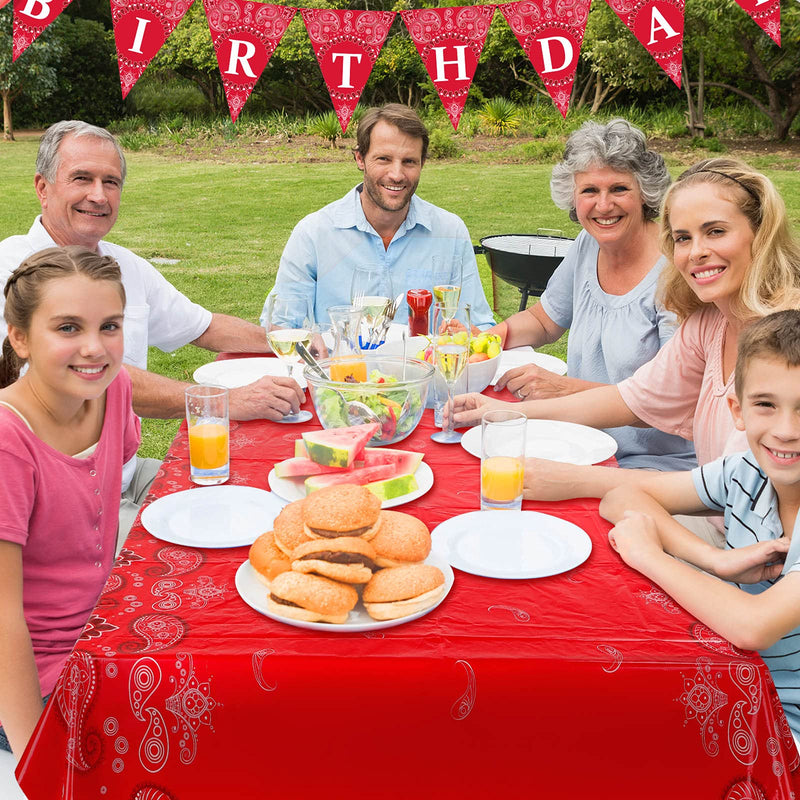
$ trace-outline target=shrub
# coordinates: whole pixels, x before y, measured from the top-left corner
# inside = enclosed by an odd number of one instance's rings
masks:
[[[307,129],[310,134],[317,135],[324,140],[329,142],[331,148],[335,147],[336,139],[342,136],[342,132],[338,117],[335,112],[331,110],[321,115],[316,116],[311,119],[308,124]]]
[[[478,113],[488,133],[494,136],[507,136],[515,134],[521,124],[521,115],[517,106],[514,102],[503,97],[498,97],[486,101]]]
[[[179,114],[184,115],[195,116],[207,114],[210,109],[207,99],[199,88],[189,81],[173,76],[163,79],[159,76],[149,76],[146,71],[126,98],[125,104],[136,114],[152,119],[161,118],[172,118]]]
[[[463,149],[460,143],[447,130],[440,128],[436,128],[430,132],[428,152],[429,157],[436,159],[443,158],[456,158],[462,155]]]
[[[553,139],[545,139],[545,140],[529,142],[522,145],[522,152],[527,159],[535,163],[549,163],[560,160],[563,155],[564,146],[561,141]]]

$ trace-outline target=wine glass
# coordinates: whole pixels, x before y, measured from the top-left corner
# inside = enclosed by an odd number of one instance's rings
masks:
[[[447,387],[447,409],[449,413],[444,415],[445,425],[443,429],[432,434],[431,439],[440,443],[459,443],[463,435],[453,430],[453,421],[452,406],[455,383],[466,368],[470,354],[470,306],[458,306],[454,309],[449,307],[445,302],[437,302],[434,306],[434,362],[436,369],[444,380]],[[466,318],[466,328],[453,334],[447,333],[449,323],[457,314]]]
[[[272,294],[268,297],[264,319],[267,339],[274,353],[287,367],[288,377],[292,377],[293,366],[299,363],[299,358],[296,347],[300,342],[308,349],[315,332],[311,302],[307,295],[289,294]],[[312,419],[312,413],[306,410],[301,410],[296,413],[286,415],[278,422],[285,423],[294,423],[305,422]]]
[[[378,347],[384,341],[377,341],[394,298],[391,277],[387,269],[379,264],[356,266],[351,281],[351,304],[362,311],[361,333],[359,337],[359,344],[362,350],[369,350]]]
[[[454,317],[460,301],[463,276],[463,260],[459,257],[455,257],[453,260],[450,273],[450,283],[444,284],[436,284],[432,289],[435,302],[443,303],[445,307],[445,313],[444,322],[448,322]]]

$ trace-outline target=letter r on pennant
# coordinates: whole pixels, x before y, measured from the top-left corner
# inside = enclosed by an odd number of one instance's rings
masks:
[[[230,39],[231,51],[228,66],[226,74],[238,75],[237,68],[237,62],[241,65],[243,73],[249,78],[256,79],[257,77],[250,67],[249,60],[256,54],[256,46],[249,41]],[[244,46],[244,53],[240,53],[240,46]]]

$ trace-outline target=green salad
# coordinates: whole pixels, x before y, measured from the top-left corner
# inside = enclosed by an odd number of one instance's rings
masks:
[[[412,388],[403,388],[392,390],[392,385],[398,383],[398,378],[373,369],[369,375],[370,388],[366,390],[359,388],[364,384],[352,384],[353,388],[339,388],[341,394],[347,402],[358,401],[365,404],[376,416],[380,421],[381,426],[379,431],[371,441],[385,442],[405,436],[414,428],[422,413],[422,402],[419,390]],[[318,393],[317,410],[327,427],[342,427],[350,425],[345,404],[337,393],[329,389],[319,388]],[[378,388],[381,384],[387,388]]]

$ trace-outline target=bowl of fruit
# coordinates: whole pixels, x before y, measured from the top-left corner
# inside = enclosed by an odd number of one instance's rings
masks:
[[[493,334],[483,333],[477,336],[469,337],[470,347],[470,358],[466,369],[456,382],[453,394],[461,394],[467,392],[482,392],[492,381],[498,368],[502,346],[501,336]],[[422,361],[434,366],[434,336],[415,336],[408,339],[407,352]],[[374,352],[385,355],[402,355],[403,346],[402,342],[389,342]],[[442,343],[451,342],[464,345],[467,335],[464,331],[451,334],[443,334],[437,337]],[[446,397],[446,384],[438,372],[435,376],[435,393],[437,397]],[[432,406],[432,395],[428,405]]]
[[[356,424],[377,424],[376,432],[368,442],[369,446],[394,444],[407,437],[418,425],[428,399],[428,392],[434,373],[432,365],[413,358],[379,355],[374,352],[357,360],[358,369],[352,369],[344,381],[324,379],[308,367],[303,370],[319,421],[325,429],[350,426]],[[330,374],[333,359],[323,359],[318,362],[325,373]]]

